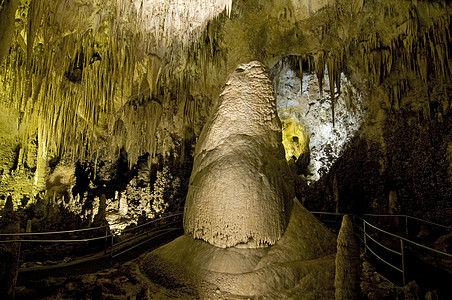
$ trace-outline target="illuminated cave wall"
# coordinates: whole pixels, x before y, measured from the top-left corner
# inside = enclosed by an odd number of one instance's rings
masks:
[[[186,163],[186,169],[190,169],[190,158],[194,144],[228,75],[241,62],[259,60],[272,70],[284,57],[293,56],[309,62],[309,67],[316,76],[302,76],[309,83],[318,80],[319,89],[324,89],[324,97],[314,104],[328,121],[313,126],[324,126],[331,133],[330,107],[338,115],[335,122],[340,129],[340,112],[347,112],[339,105],[351,85],[354,95],[361,95],[362,105],[353,98],[351,104],[365,111],[362,125],[345,147],[335,162],[317,172],[321,178],[309,185],[300,177],[298,195],[308,207],[324,209],[414,213],[422,209],[435,218],[451,216],[451,165],[452,159],[450,130],[452,61],[451,56],[451,5],[440,1],[382,0],[268,1],[250,0],[224,1],[200,1],[198,6],[165,6],[167,2],[158,2],[161,7],[153,7],[151,1],[125,1],[18,1],[14,26],[3,20],[11,20],[10,1],[1,1],[1,46],[0,91],[1,132],[0,199],[12,192],[17,206],[47,187],[48,176],[62,163],[86,165],[87,183],[80,178],[71,191],[83,182],[92,201],[106,191],[109,198],[115,199],[114,183],[124,192],[138,168],[140,158],[149,155],[147,163],[151,170],[148,186],[155,185],[157,170]],[[177,17],[185,11],[200,16],[199,25],[187,30]],[[112,175],[126,173],[120,185],[106,170],[119,163],[128,167],[113,167]],[[152,17],[154,13],[162,16],[169,12],[174,18],[171,23]],[[310,136],[314,132],[324,132],[318,128],[311,132],[308,125],[306,129],[312,145],[320,135]],[[315,152],[311,147],[311,160]]]
[[[303,160],[298,165],[306,170],[299,170],[308,183],[319,180],[321,176],[327,174],[337,158],[341,156],[343,149],[355,134],[362,124],[364,119],[364,105],[359,93],[341,72],[340,79],[342,88],[339,92],[335,87],[335,110],[332,109],[330,93],[330,86],[328,80],[328,74],[326,70],[323,79],[325,83],[320,91],[319,80],[315,73],[309,70],[309,63],[305,61],[305,69],[303,72],[303,61],[293,57],[282,60],[273,70],[274,76],[273,82],[275,87],[278,114],[283,124],[283,144],[286,150],[286,160],[296,156],[296,161]]]

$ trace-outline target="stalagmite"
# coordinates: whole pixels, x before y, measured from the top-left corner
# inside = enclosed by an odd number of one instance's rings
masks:
[[[234,73],[227,80],[226,86],[220,97],[219,103],[211,118],[205,126],[198,141],[194,156],[194,164],[184,214],[184,229],[186,233],[220,247],[229,247],[241,244],[245,247],[254,248],[274,244],[282,235],[286,227],[292,206],[293,190],[288,166],[284,158],[284,150],[281,143],[281,124],[277,115],[272,85],[262,63],[255,62],[239,65]]]
[[[353,234],[353,224],[350,216],[344,214],[337,241],[336,269],[335,280],[335,300],[358,299],[359,293],[359,277],[360,267],[359,252],[355,238]]]
[[[254,61],[246,64],[240,64],[227,79],[225,87],[199,137],[194,154],[194,161],[184,211],[184,235],[144,256],[141,270],[145,275],[161,278],[179,285],[192,285],[185,278],[192,278],[200,298],[211,298],[213,289],[216,297],[236,298],[265,296],[264,298],[279,299],[287,297],[284,292],[290,290],[295,295],[323,295],[325,299],[332,299],[334,295],[334,279],[335,239],[333,234],[318,220],[306,210],[294,196],[293,175],[286,161],[281,141],[281,125],[277,113],[272,84],[262,63]],[[186,103],[187,115],[191,106]],[[187,274],[181,277],[174,273]]]
[[[1,280],[0,285],[0,297],[3,299],[14,299],[14,296],[18,273],[20,247],[20,243],[0,243],[0,276]],[[15,234],[20,233],[20,219],[14,210],[13,200],[10,194],[7,198],[4,208],[1,212],[0,225],[0,234]],[[13,236],[12,239],[16,239],[18,238]]]

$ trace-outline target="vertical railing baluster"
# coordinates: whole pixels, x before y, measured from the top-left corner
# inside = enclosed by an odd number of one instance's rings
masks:
[[[367,253],[367,249],[366,234],[366,222],[364,218],[364,215],[363,217],[363,230],[364,234],[363,238],[364,244],[364,253]]]
[[[114,241],[114,237],[112,232],[111,237],[111,241],[110,256],[110,260],[112,266],[113,264],[113,255]]]
[[[106,226],[105,235],[105,244],[104,251],[105,255],[107,253],[108,245],[108,232],[109,226]]]
[[[405,215],[405,232],[407,236],[408,234],[408,217],[409,216]]]
[[[400,241],[401,252],[402,268],[402,274],[403,286],[407,285],[406,284],[406,278],[405,261],[405,255],[404,246],[404,242],[401,238]]]
[[[20,265],[21,248],[21,246],[22,242],[19,242],[19,245],[17,257],[16,272],[17,272],[16,275],[16,280],[14,282],[14,288],[16,288],[17,280],[17,275],[19,271]]]

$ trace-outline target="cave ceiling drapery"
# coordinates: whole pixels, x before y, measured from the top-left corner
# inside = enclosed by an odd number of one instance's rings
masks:
[[[340,90],[340,74],[345,71],[360,89],[373,88],[372,94],[377,95],[389,107],[405,105],[400,100],[414,78],[426,83],[429,76],[438,76],[447,81],[452,71],[450,59],[450,6],[442,1],[336,0],[235,1],[229,0],[172,1],[74,0],[2,0],[1,7],[2,45],[10,45],[6,52],[1,48],[0,91],[1,105],[17,113],[23,145],[38,135],[38,156],[50,152],[54,155],[68,154],[74,157],[95,156],[100,152],[117,153],[120,148],[126,149],[131,165],[144,153],[167,153],[175,134],[181,139],[197,137],[227,76],[240,63],[258,59],[270,68],[290,54],[307,61],[321,79],[327,67],[330,84]],[[11,20],[11,10],[15,11],[14,23],[4,21]],[[334,103],[334,88],[330,95]]]
[[[196,5],[187,1],[71,1],[3,1],[2,21],[19,2],[14,21],[2,25],[16,31],[12,40],[10,55],[4,60],[2,101],[10,102],[20,112],[21,120],[33,131],[38,129],[44,140],[59,153],[69,151],[76,155],[84,155],[83,143],[88,139],[94,142],[89,145],[97,148],[100,133],[95,132],[106,126],[104,114],[110,114],[120,122],[109,124],[112,130],[120,130],[122,119],[139,115],[133,107],[138,103],[144,107],[144,116],[149,117],[146,112],[158,117],[160,104],[142,103],[144,99],[150,99],[159,77],[167,76],[176,81],[182,81],[181,72],[173,72],[176,66],[183,67],[185,54],[204,31],[208,21],[223,11],[230,14],[231,1],[196,1]],[[129,131],[150,129],[155,122],[136,128],[128,126]],[[145,145],[136,151],[150,152],[152,145]],[[9,36],[4,36],[5,44],[10,43]]]

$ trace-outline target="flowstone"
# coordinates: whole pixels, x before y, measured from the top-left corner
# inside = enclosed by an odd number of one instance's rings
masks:
[[[168,288],[175,286],[183,286],[201,299],[243,299],[243,297],[263,297],[263,299],[334,299],[334,285],[336,241],[334,235],[295,199],[289,223],[282,237],[271,247],[254,249],[234,247],[220,248],[198,239],[194,239],[188,235],[184,235],[144,256],[140,269],[146,276]]]
[[[334,298],[334,283],[336,242],[334,235],[293,197],[293,186],[281,142],[281,125],[277,116],[272,87],[263,65],[257,62],[240,65],[228,79],[217,108],[202,132],[195,151],[195,159],[184,213],[184,235],[144,256],[140,269],[148,278],[168,288],[181,287],[195,297],[212,299],[219,298],[224,299],[261,296],[273,299],[330,299]]]

